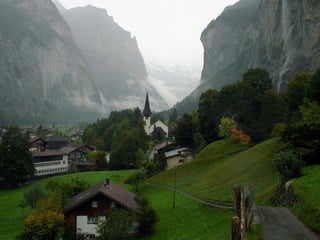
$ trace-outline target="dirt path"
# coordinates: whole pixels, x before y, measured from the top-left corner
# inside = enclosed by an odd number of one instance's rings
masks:
[[[263,240],[320,240],[320,239],[303,225],[287,208],[281,208],[267,207],[260,206],[258,209],[260,217],[260,221],[262,228],[262,234]]]

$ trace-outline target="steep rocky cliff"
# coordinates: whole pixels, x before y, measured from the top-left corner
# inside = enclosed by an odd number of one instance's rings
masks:
[[[0,0],[0,117],[1,123],[9,122],[38,121],[59,121],[67,122],[72,120],[77,121],[80,117],[84,119],[94,117],[102,110],[100,97],[96,88],[92,81],[93,77],[86,62],[80,53],[73,39],[69,27],[53,4],[50,0]],[[89,113],[95,113],[94,116],[88,116]]]
[[[131,37],[131,33],[125,30],[116,23],[111,16],[109,16],[106,10],[90,6],[80,7],[67,10],[62,12],[72,31],[75,40],[82,54],[86,59],[95,76],[95,82],[104,100],[103,102],[106,107],[110,109],[129,108],[136,106],[143,106],[145,95],[148,90],[154,110],[164,109],[167,105],[154,88],[149,84],[144,61],[139,49],[135,37]]]
[[[229,83],[237,81],[241,79],[241,75],[249,68],[258,67],[262,67],[267,69],[272,77],[277,90],[283,89],[294,73],[302,70],[313,71],[320,66],[320,1],[316,0],[241,0],[232,6],[226,8],[222,14],[215,20],[212,21],[203,32],[201,38],[204,48],[204,65],[202,73],[201,83],[205,86],[219,88]]]

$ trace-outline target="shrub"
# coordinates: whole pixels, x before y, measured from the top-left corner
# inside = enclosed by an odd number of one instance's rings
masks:
[[[233,128],[229,131],[231,131],[231,138],[235,139],[238,142],[243,145],[246,145],[250,143],[250,136],[249,136],[243,132],[243,131],[236,128]]]
[[[301,159],[301,157],[291,150],[283,150],[276,154],[273,160],[273,166],[275,167],[279,174],[280,180],[280,184],[284,184],[287,181],[292,178],[300,177],[302,173],[301,170],[304,165],[304,163]]]
[[[236,121],[232,118],[223,117],[220,122],[219,126],[218,127],[219,131],[218,133],[219,137],[223,138],[227,138],[231,136],[231,129],[236,129],[237,125]]]
[[[156,213],[154,209],[146,199],[140,198],[135,199],[140,206],[140,211],[142,212],[138,214],[138,227],[137,231],[140,235],[145,236],[152,234],[154,230],[154,227],[155,223],[159,221],[159,218]]]

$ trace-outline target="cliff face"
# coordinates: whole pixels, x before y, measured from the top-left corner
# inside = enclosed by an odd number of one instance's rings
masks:
[[[320,66],[320,1],[314,0],[241,0],[232,6],[226,8],[222,14],[215,20],[213,20],[203,32],[201,38],[204,48],[204,65],[201,80],[202,85],[208,87],[220,88],[227,84],[240,80],[242,75],[247,69],[257,67],[266,68],[269,72],[273,79],[275,88],[279,91],[285,87],[285,83],[292,78],[293,74],[298,71],[313,71]]]
[[[124,30],[113,21],[112,17],[108,16],[105,10],[98,9],[91,6],[67,10],[56,0],[0,0],[0,125],[14,122],[18,123],[37,122],[61,122],[66,123],[93,120],[114,110],[143,106],[145,94],[149,91],[154,110],[163,109],[167,106],[165,102],[151,86],[148,82],[144,62],[138,48],[136,39],[131,37],[130,33]],[[70,23],[70,27],[65,19]]]
[[[101,101],[95,86],[91,80],[92,74],[73,40],[69,27],[53,4],[50,0],[17,0],[13,1],[1,0],[0,5],[0,113],[2,122],[44,121],[71,121],[78,117],[85,117],[90,112],[96,114],[101,111]]]
[[[95,77],[95,82],[104,100],[103,102],[106,107],[110,109],[129,108],[136,106],[143,106],[145,95],[147,90],[152,97],[153,109],[158,110],[167,107],[166,103],[159,95],[155,89],[149,84],[145,64],[142,56],[139,50],[137,42],[135,38],[131,37],[131,33],[125,30],[115,23],[112,17],[108,15],[106,10],[90,6],[79,7],[61,12],[71,28],[74,38],[82,54],[86,59]]]

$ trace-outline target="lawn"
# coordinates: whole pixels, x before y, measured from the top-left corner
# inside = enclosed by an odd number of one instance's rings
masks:
[[[20,208],[19,205],[23,198],[23,194],[31,187],[35,184],[35,182],[29,184],[26,186],[17,189],[7,190],[0,190],[0,239],[10,240],[15,239],[16,236],[23,231],[24,221],[30,212],[28,208],[24,209]],[[132,173],[132,170],[128,171],[115,171],[95,172],[91,172],[79,173],[61,176],[54,177],[38,181],[42,184],[48,181],[53,179],[59,181],[67,181],[74,177],[78,176],[86,181],[91,185],[93,185],[101,181],[105,178],[108,177],[114,181],[119,183],[123,181],[126,177]]]

